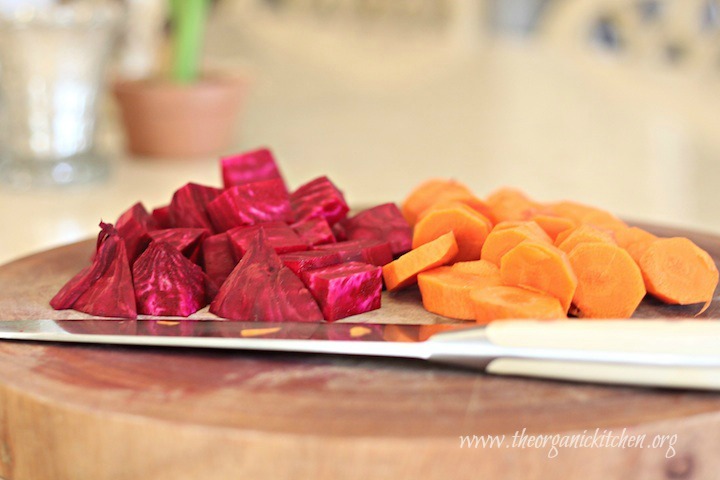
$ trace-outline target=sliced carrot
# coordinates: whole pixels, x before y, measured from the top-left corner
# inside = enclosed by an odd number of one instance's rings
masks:
[[[500,271],[498,265],[484,260],[477,260],[473,261],[457,262],[451,266],[453,271],[482,276],[486,276],[500,278]]]
[[[457,181],[448,179],[431,179],[421,184],[412,191],[402,204],[401,210],[403,215],[410,225],[414,225],[417,221],[419,215],[433,205],[440,202],[456,200],[463,200],[475,197],[467,186]]]
[[[423,306],[430,312],[451,318],[463,320],[471,320],[475,318],[474,308],[470,298],[470,292],[474,289],[490,286],[502,285],[499,277],[475,275],[456,271],[449,267],[439,267],[434,269],[423,272],[418,275],[418,284],[421,294]]]
[[[648,292],[665,303],[685,305],[705,302],[705,304],[699,314],[706,310],[712,300],[718,283],[718,270],[711,256],[687,238],[674,237],[672,238],[662,238],[650,243],[640,258],[639,265]]]
[[[504,187],[493,192],[486,198],[486,202],[489,207],[496,222],[519,220],[528,220],[539,210],[539,204],[533,201],[520,190],[508,187]]]
[[[574,313],[583,318],[630,318],[646,294],[646,290],[640,269],[630,255],[619,246],[605,242],[584,242],[576,245],[567,256],[579,282],[573,298]]]
[[[470,298],[474,308],[475,318],[478,323],[486,324],[496,320],[529,318],[536,319],[557,319],[566,318],[565,312],[558,299],[550,295],[513,286],[496,286],[472,290]]]
[[[449,232],[453,232],[458,246],[456,261],[476,260],[480,258],[481,249],[486,237],[492,228],[491,222],[485,217],[466,205],[457,203],[447,207],[434,208],[423,215],[414,227],[412,247],[417,248]]]
[[[561,250],[568,254],[578,245],[584,243],[599,243],[616,244],[614,237],[609,233],[594,226],[589,224],[583,224],[559,236],[556,241],[556,246]]]
[[[552,245],[538,242],[524,241],[509,251],[502,257],[500,265],[501,277],[504,285],[517,286],[546,293],[558,299],[562,305],[564,313],[568,311],[577,286],[577,279],[565,253]]]
[[[458,253],[458,246],[453,232],[449,232],[419,247],[412,250],[393,261],[383,266],[383,277],[388,291],[394,291],[415,283],[419,273],[451,262]]]
[[[550,214],[571,219],[577,224],[590,224],[603,229],[613,231],[628,226],[614,215],[607,211],[599,208],[572,201],[561,201],[547,204],[542,209],[543,213]]]
[[[551,239],[537,223],[529,221],[524,222],[502,222],[496,225],[487,237],[483,245],[480,258],[487,261],[499,265],[503,255],[523,241],[528,240],[552,244]],[[504,225],[508,223],[511,225]]]
[[[649,245],[659,238],[656,236],[638,227],[629,227],[615,232],[615,235],[618,245],[625,249],[638,264],[641,257]]]
[[[544,214],[539,214],[532,217],[532,220],[538,224],[547,234],[554,243],[558,234],[571,229],[577,225],[574,221],[568,218]]]
[[[487,204],[482,200],[473,196],[473,197],[450,199],[442,199],[433,203],[426,209],[417,216],[416,222],[420,220],[425,214],[434,209],[447,208],[459,204],[464,204],[490,220],[491,223],[495,223],[491,210]]]

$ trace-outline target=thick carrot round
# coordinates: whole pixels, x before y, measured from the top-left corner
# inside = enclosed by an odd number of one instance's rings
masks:
[[[615,235],[618,245],[625,249],[638,264],[643,254],[649,245],[659,238],[656,236],[638,227],[629,227],[615,232]]]
[[[451,267],[453,271],[475,275],[495,277],[499,280],[500,278],[500,273],[499,266],[485,260],[476,260],[474,261],[456,262]]]
[[[430,312],[451,318],[462,320],[473,320],[475,316],[474,308],[470,298],[470,292],[475,289],[484,287],[502,285],[499,277],[477,275],[459,272],[449,267],[439,267],[418,274],[418,284],[421,294],[423,306]]]
[[[483,245],[480,258],[495,264],[498,266],[503,255],[523,241],[528,240],[552,244],[551,239],[539,225],[534,222],[527,221],[525,222],[502,222],[496,225],[487,237]]]
[[[443,199],[435,201],[426,209],[417,216],[416,223],[428,212],[434,209],[445,208],[451,207],[458,204],[464,204],[487,218],[493,225],[495,222],[490,207],[482,200],[476,197],[472,196],[472,197],[447,199]]]
[[[561,250],[568,254],[578,245],[584,243],[599,243],[616,244],[615,240],[611,234],[592,225],[587,224],[583,224],[558,236],[556,240],[556,246]]]
[[[394,291],[415,283],[419,273],[451,262],[456,256],[458,252],[458,246],[452,231],[412,250],[382,267],[385,284],[388,291]]]
[[[557,236],[561,233],[569,230],[573,228],[577,225],[574,221],[568,218],[544,214],[539,214],[532,217],[532,220],[538,224],[547,234],[554,243]]]
[[[474,198],[474,196],[468,187],[458,181],[446,179],[431,179],[419,185],[410,193],[401,206],[401,210],[403,215],[410,225],[414,225],[421,214],[434,204],[441,202]]]
[[[479,260],[482,246],[488,234],[492,228],[491,222],[485,217],[466,205],[457,203],[447,207],[434,208],[424,214],[414,227],[412,247],[417,248],[449,232],[453,232],[457,241],[458,251],[455,261]]]
[[[539,209],[539,203],[532,201],[524,192],[513,188],[505,187],[497,190],[490,194],[485,200],[490,209],[492,216],[496,222],[509,221],[525,221],[530,219]]]
[[[707,308],[712,300],[718,283],[718,270],[713,260],[708,253],[701,249],[687,238],[675,237],[671,238],[661,238],[651,243],[645,250],[640,259],[639,264],[647,291],[665,303],[684,305],[699,303],[706,303],[698,315]]]
[[[503,256],[500,263],[501,278],[505,285],[521,287],[549,294],[559,300],[564,312],[568,311],[577,286],[577,279],[565,253],[552,245],[536,242],[524,241],[512,249]]]
[[[624,249],[611,243],[587,242],[576,245],[567,257],[578,279],[577,289],[573,298],[573,313],[582,318],[630,318],[646,294],[643,278],[639,268],[633,259]]]
[[[565,312],[558,299],[546,294],[512,286],[497,286],[475,289],[469,294],[475,313],[475,318],[478,323],[486,324],[496,320],[509,319],[522,319],[526,318],[537,319],[557,319],[566,318]]]

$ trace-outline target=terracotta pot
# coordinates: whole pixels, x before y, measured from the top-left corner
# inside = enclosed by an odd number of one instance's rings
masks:
[[[118,101],[127,139],[128,149],[133,155],[157,157],[193,157],[217,154],[228,148],[231,143],[246,85],[244,81],[237,77],[212,76],[189,85],[178,84],[158,79],[148,79],[118,82],[113,90]]]

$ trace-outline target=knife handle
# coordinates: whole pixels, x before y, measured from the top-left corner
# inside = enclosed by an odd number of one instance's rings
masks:
[[[595,320],[517,321],[493,322],[486,327],[485,334],[491,343],[498,346],[520,348],[565,349],[574,349],[590,351],[617,351],[633,353],[646,353],[692,355],[717,355],[720,351],[720,322],[712,320],[679,320]]]
[[[492,374],[528,376],[587,382],[720,390],[720,322],[701,320],[564,320],[560,321],[508,321],[492,323],[485,328],[471,329],[438,334],[429,340],[433,350],[428,360],[485,369]]]

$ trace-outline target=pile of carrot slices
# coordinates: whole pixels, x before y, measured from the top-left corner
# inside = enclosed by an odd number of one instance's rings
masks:
[[[455,319],[474,320],[480,323],[509,318],[558,319],[570,315],[586,318],[630,318],[648,293],[665,303],[681,305],[703,304],[700,314],[710,305],[718,282],[718,270],[711,256],[687,238],[661,238],[637,227],[631,227],[607,211],[571,201],[539,204],[517,189],[503,188],[483,199],[479,198],[466,186],[454,180],[434,179],[417,186],[402,204],[402,213],[414,229],[412,250],[383,267],[383,275],[387,289],[391,292],[418,284],[424,307],[431,312]]]

